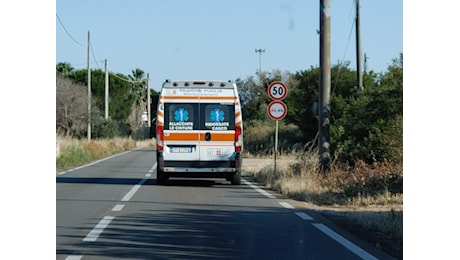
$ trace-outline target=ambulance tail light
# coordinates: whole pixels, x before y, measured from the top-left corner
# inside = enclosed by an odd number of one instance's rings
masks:
[[[163,149],[164,143],[164,127],[162,126],[157,126],[156,138],[157,142],[157,152],[162,152],[164,148]]]
[[[241,126],[236,126],[235,129],[235,151],[237,152],[241,152],[242,150],[243,141],[242,130]]]

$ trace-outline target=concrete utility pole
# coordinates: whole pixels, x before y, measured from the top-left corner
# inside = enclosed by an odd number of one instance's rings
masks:
[[[363,85],[362,62],[361,55],[362,57],[361,50],[360,25],[359,2],[359,1],[360,0],[355,0],[356,2],[356,20],[355,18],[356,26],[356,51],[357,71],[357,76],[358,88],[361,92],[363,89]]]
[[[91,80],[90,61],[90,32],[88,31],[87,51],[87,61],[88,87],[87,85],[88,91],[88,118],[87,137],[88,141],[92,140],[91,139]]]
[[[109,107],[109,101],[108,103],[109,95],[109,82],[108,67],[108,63],[106,58],[105,61],[105,119],[108,119]]]
[[[258,53],[259,53],[259,81],[260,81],[259,83],[262,88],[262,81],[261,66],[261,56],[263,52],[264,54],[265,50],[266,49],[255,49],[255,52]]]
[[[330,91],[331,87],[330,62],[330,0],[320,0],[320,75],[319,98],[319,139],[318,139],[320,163],[320,171],[325,172],[329,172],[330,162],[330,118],[329,120],[331,106],[330,105]]]
[[[148,121],[149,134],[150,136],[151,119],[151,105],[150,96],[149,79],[149,73],[147,73],[147,105]]]

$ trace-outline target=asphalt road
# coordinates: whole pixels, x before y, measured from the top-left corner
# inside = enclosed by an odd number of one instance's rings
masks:
[[[169,186],[156,186],[156,169],[155,152],[152,148],[142,148],[111,157],[91,164],[58,174],[56,178],[56,259],[273,259],[391,259],[391,258],[333,225],[314,212],[302,207],[301,203],[286,198],[258,186],[245,177],[240,186],[234,186],[223,179],[172,179]]]

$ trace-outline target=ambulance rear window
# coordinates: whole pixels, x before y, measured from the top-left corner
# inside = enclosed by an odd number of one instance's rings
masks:
[[[198,129],[198,114],[197,116],[198,108],[198,104],[175,104],[165,103],[165,129],[170,130],[182,130],[180,131],[189,130],[193,130]]]
[[[203,118],[201,125],[201,129],[204,130],[220,131],[235,130],[234,113],[234,108],[233,104],[229,105],[223,104],[205,103],[201,103],[201,118]]]

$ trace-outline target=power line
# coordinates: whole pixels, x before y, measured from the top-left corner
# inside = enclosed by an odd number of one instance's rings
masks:
[[[356,15],[357,14],[352,14],[354,15],[350,31],[348,37],[348,38],[344,52],[342,60],[343,62],[345,59],[345,57],[348,51],[349,44],[351,40],[352,33],[355,25]],[[333,90],[335,90],[337,86],[339,79],[339,75],[342,69],[342,66],[338,66],[338,69],[335,80],[335,83],[333,87]]]
[[[141,81],[134,81],[127,79],[123,78],[119,76],[113,72],[109,71],[110,75],[111,73],[113,77],[114,76],[119,79],[125,81],[129,83],[134,83],[132,84],[139,83],[144,83],[145,81],[145,79]]]
[[[93,48],[91,43],[90,42],[90,47],[92,55],[95,61],[96,65],[98,68],[98,69],[102,69],[98,66],[100,65],[98,64],[96,56],[95,56]]]
[[[85,46],[85,45],[77,41],[68,31],[62,22],[57,13],[56,16],[59,22],[63,28],[64,30],[67,34],[73,41],[81,46]]]

